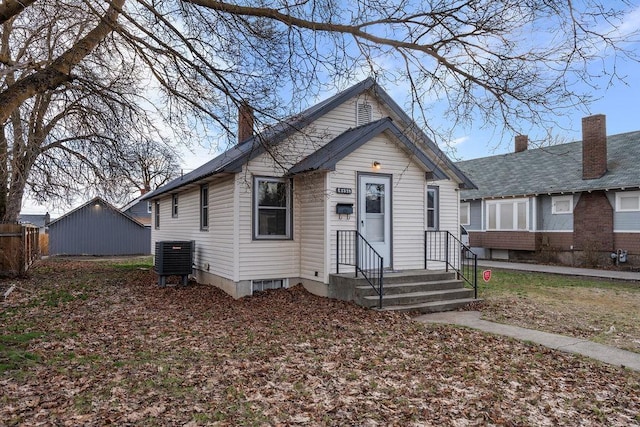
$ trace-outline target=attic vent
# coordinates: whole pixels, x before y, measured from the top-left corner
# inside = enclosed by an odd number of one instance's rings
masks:
[[[271,289],[288,288],[288,279],[272,279],[252,280],[252,293]]]
[[[357,122],[357,126],[363,125],[372,122],[372,108],[371,104],[365,103],[357,103],[357,116],[356,118]]]

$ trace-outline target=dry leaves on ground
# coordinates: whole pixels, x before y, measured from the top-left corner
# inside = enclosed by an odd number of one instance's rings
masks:
[[[151,271],[121,269],[102,263],[48,261],[41,263],[21,286],[34,292],[16,292],[5,302],[0,318],[5,344],[1,357],[4,364],[12,352],[26,356],[15,368],[0,373],[0,420],[7,424],[108,425],[495,425],[631,425],[640,423],[640,378],[638,374],[541,347],[455,327],[420,324],[402,315],[375,312],[347,303],[311,295],[299,286],[288,290],[272,291],[235,301],[213,287],[199,285],[159,288]],[[19,343],[17,336],[32,337]]]
[[[567,286],[558,286],[562,279],[548,279],[554,286],[546,286],[538,284],[522,283],[524,273],[521,273],[511,280],[518,280],[511,293],[509,287],[504,285],[493,291],[488,284],[482,293],[483,302],[476,308],[480,310],[484,319],[555,333],[586,339],[640,353],[640,323],[637,318],[640,311],[640,289],[634,284],[614,284],[607,282],[589,281],[588,286],[582,287],[569,282]]]

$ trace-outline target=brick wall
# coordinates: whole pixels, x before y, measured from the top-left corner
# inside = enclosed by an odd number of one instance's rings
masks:
[[[583,151],[583,179],[592,179],[599,178],[605,174],[607,170],[607,155],[606,132],[606,119],[605,115],[600,114],[582,118],[582,125]]]
[[[510,231],[490,231],[486,232],[469,232],[470,242],[470,247],[481,247],[495,249],[529,250],[530,251],[536,250],[536,238],[535,233]]]
[[[613,224],[613,209],[606,196],[605,191],[595,191],[591,193],[583,192],[574,210],[574,245],[576,250],[613,251],[614,247]]]
[[[574,245],[574,234],[571,232],[556,232],[552,233],[546,232],[536,232],[537,242],[537,248],[538,250],[546,248],[549,249],[565,251],[571,250]]]

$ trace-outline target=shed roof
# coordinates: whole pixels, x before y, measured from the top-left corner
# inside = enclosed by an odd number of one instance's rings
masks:
[[[127,219],[144,228],[145,226],[144,224],[132,217],[118,209],[100,197],[97,196],[92,199],[88,201],[80,206],[53,220],[49,224],[49,226],[55,225],[58,222],[73,215],[77,212],[91,205],[98,204],[104,205],[104,206]]]
[[[477,185],[478,189],[466,189],[461,191],[460,195],[463,200],[525,195],[570,193],[588,191],[640,187],[640,168],[638,162],[640,158],[640,131],[607,136],[607,172],[601,178],[582,180],[582,141],[578,141],[552,146],[458,162],[457,166]]]

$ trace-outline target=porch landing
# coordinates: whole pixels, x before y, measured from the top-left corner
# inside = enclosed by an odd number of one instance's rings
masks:
[[[407,270],[403,271],[384,271],[382,310],[407,312],[412,311],[426,313],[448,311],[457,309],[477,300],[473,298],[473,289],[466,288],[463,281],[457,279],[455,272],[448,272],[444,270]],[[330,275],[330,292],[334,298],[355,302],[365,307],[378,309],[379,296],[371,285],[359,274],[356,279],[354,271],[347,273],[334,274]]]

